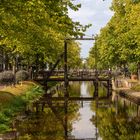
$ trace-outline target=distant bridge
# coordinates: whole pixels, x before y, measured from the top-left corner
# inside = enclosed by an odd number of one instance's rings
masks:
[[[99,82],[104,82],[105,87],[106,85],[107,90],[107,94],[108,98],[110,96],[112,91],[111,72],[109,71],[103,70],[105,71],[100,71],[84,69],[79,69],[81,70],[71,70],[67,72],[67,77],[65,77],[65,71],[63,70],[54,70],[53,72],[51,71],[39,71],[34,80],[40,83],[41,85],[46,86],[47,86],[47,83],[50,82],[54,81],[61,82],[65,82],[66,86],[70,81],[92,81],[94,85],[95,89],[94,93],[94,97],[96,96],[97,98],[98,94],[98,86]]]

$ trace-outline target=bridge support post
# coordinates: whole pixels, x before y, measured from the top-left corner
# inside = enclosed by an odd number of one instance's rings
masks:
[[[36,103],[36,113],[40,112],[39,111],[39,104]]]
[[[118,115],[118,94],[115,98],[115,105],[116,115]]]
[[[64,111],[65,115],[64,122],[64,130],[65,136],[65,140],[68,140],[68,102],[69,101],[65,100],[64,105]]]
[[[48,82],[44,80],[45,81],[44,84],[43,88],[46,92],[48,89]]]
[[[137,118],[139,115],[139,105],[137,105]]]
[[[107,97],[110,97],[112,93],[112,84],[111,77],[111,73],[109,71],[109,76],[108,74],[109,80],[107,82]]]
[[[69,95],[67,90],[68,84],[68,72],[67,59],[67,42],[65,39],[64,44],[64,89],[65,87],[64,92],[65,95],[63,96],[68,97]]]
[[[98,97],[98,71],[96,69],[95,73],[95,77],[94,86],[94,97]]]
[[[44,112],[45,104],[46,103],[42,103],[42,107],[41,111]]]

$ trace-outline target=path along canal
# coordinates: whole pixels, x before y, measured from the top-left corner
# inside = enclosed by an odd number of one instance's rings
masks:
[[[52,101],[51,106],[45,105],[44,111],[38,113],[34,112],[30,115],[23,121],[18,123],[17,128],[19,134],[18,139],[23,140],[21,139],[28,140],[140,140],[140,122],[139,111],[136,105],[130,102],[120,98],[116,96],[113,96],[113,102],[112,99],[97,101]],[[93,95],[93,83],[89,82],[74,82],[70,84],[69,91],[70,96],[78,96],[89,97]],[[102,86],[99,90],[101,97],[106,91]],[[63,92],[63,90],[58,93]]]

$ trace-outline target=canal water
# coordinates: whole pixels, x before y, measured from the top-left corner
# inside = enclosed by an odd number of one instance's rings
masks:
[[[44,110],[37,113],[35,111],[31,114],[25,119],[21,122],[17,122],[17,130],[19,134],[18,139],[21,140],[140,140],[140,122],[139,111],[136,105],[117,96],[113,96],[113,101],[112,99],[97,101],[99,100],[93,101],[55,101],[51,102],[51,106],[46,104]],[[93,96],[94,89],[93,87],[93,83],[89,82],[75,82],[70,84],[69,89],[68,89],[70,96],[75,96],[88,97]],[[100,96],[106,95],[106,91],[104,87],[99,88]],[[60,90],[59,93],[60,95]]]
[[[81,106],[78,111],[79,115],[79,119],[74,121],[72,124],[72,133],[71,133],[73,137],[78,139],[79,137],[79,139],[88,138],[94,138],[96,134],[96,129],[95,125],[93,125],[90,119],[91,119],[94,114],[95,116],[95,112],[91,110],[90,106],[91,102],[92,101],[83,101],[82,103],[81,101]],[[88,90],[88,86],[87,84],[89,83],[82,82],[81,84],[80,91],[80,95],[83,97],[90,97],[91,95]]]

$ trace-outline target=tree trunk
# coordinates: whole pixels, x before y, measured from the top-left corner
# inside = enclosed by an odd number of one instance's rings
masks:
[[[124,76],[126,77],[127,76],[126,69],[126,64],[123,65]]]
[[[9,61],[8,56],[6,53],[4,56],[4,70],[8,70],[8,65]]]
[[[14,59],[13,68],[13,74],[17,73],[16,72],[16,59]]]
[[[138,64],[138,80],[140,80],[140,61]]]

